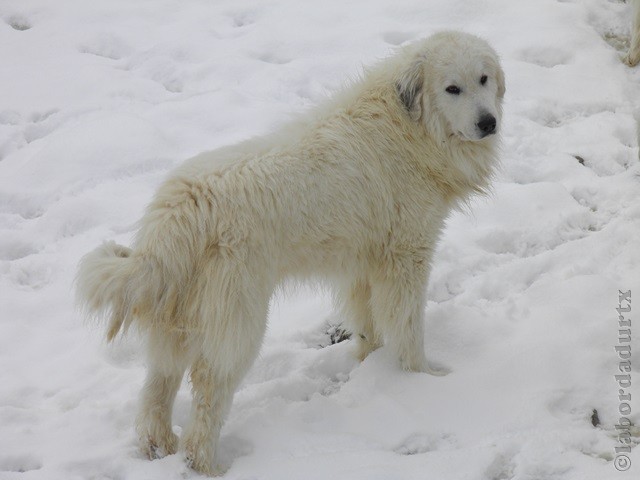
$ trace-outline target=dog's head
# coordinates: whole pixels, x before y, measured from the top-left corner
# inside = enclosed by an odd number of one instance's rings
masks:
[[[461,141],[483,141],[498,132],[502,113],[502,101],[505,91],[504,74],[495,51],[483,40],[473,35],[457,32],[442,32],[407,48],[405,65],[396,82],[399,99],[413,121],[422,122],[433,135],[439,137],[457,136]]]

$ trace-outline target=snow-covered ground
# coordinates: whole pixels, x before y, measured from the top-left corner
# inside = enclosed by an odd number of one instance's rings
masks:
[[[452,371],[445,377],[403,373],[385,348],[358,365],[349,341],[330,345],[327,325],[338,323],[326,294],[304,289],[274,302],[263,353],[239,389],[220,443],[228,479],[388,479],[569,480],[639,478],[640,447],[627,454],[632,464],[625,474],[614,467],[620,420],[618,330],[619,289],[640,297],[640,167],[634,110],[640,105],[640,68],[629,69],[618,60],[628,41],[630,17],[627,4],[609,0],[353,0],[182,1],[176,0],[0,0],[0,479],[178,479],[198,477],[176,455],[150,462],[138,453],[132,424],[145,367],[138,339],[128,338],[106,347],[101,330],[85,324],[73,307],[72,279],[80,256],[107,238],[128,244],[145,204],[168,171],[190,155],[263,133],[313,104],[399,45],[443,29],[462,29],[486,37],[501,55],[507,78],[502,168],[491,197],[476,199],[468,212],[452,215],[435,261],[426,314],[428,358]],[[634,323],[630,419],[640,424],[640,336]],[[174,419],[177,433],[186,422],[190,388],[185,380],[177,398]],[[595,408],[600,424],[591,425]],[[637,318],[635,302],[628,318]]]

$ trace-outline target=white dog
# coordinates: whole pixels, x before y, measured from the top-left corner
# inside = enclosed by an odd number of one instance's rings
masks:
[[[626,64],[633,67],[640,63],[640,0],[631,0],[632,6],[632,15],[633,15],[631,27],[631,42],[629,50],[623,59]]]
[[[423,316],[425,291],[434,251],[447,214],[472,193],[486,190],[496,160],[504,77],[497,56],[487,42],[466,33],[443,32],[409,46],[365,73],[362,79],[305,118],[273,134],[195,157],[171,174],[148,207],[132,248],[107,243],[82,258],[77,279],[78,299],[90,313],[110,316],[109,340],[132,323],[148,335],[148,376],[143,390],[137,428],[144,451],[151,459],[174,453],[179,445],[171,423],[172,405],[185,370],[189,367],[193,394],[191,419],[183,432],[181,446],[191,467],[208,475],[220,472],[214,460],[220,430],[237,386],[257,356],[265,330],[269,302],[275,288],[286,279],[303,280],[309,278],[329,282],[353,330],[361,360],[384,342],[396,353],[404,370],[428,372],[423,343]]]

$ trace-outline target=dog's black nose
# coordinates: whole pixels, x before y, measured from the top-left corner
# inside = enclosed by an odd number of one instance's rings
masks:
[[[483,133],[483,137],[491,134],[495,133],[496,127],[496,119],[493,115],[489,114],[484,114],[482,116],[477,124],[477,126],[482,133]]]

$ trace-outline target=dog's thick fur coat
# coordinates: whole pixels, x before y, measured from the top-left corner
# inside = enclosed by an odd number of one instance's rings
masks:
[[[236,388],[258,353],[265,330],[269,302],[275,288],[287,279],[325,281],[331,286],[358,343],[358,355],[362,359],[384,342],[396,353],[404,370],[428,371],[423,345],[423,309],[432,256],[447,214],[472,193],[485,190],[495,164],[504,79],[496,54],[485,41],[466,33],[444,32],[409,46],[365,73],[363,78],[310,115],[269,136],[194,157],[170,175],[149,206],[131,249],[108,242],[84,257],[79,266],[77,289],[79,301],[90,313],[109,315],[108,340],[132,324],[148,335],[148,376],[143,390],[137,428],[143,448],[151,459],[176,452],[179,443],[171,424],[172,405],[185,370],[189,367],[194,399],[191,417],[180,444],[191,467],[210,475],[218,472],[214,459],[219,433]]]

